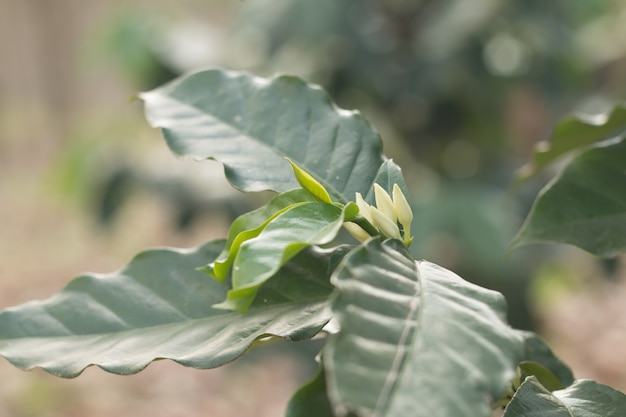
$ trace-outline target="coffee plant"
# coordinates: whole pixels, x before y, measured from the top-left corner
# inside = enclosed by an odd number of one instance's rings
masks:
[[[322,89],[286,75],[265,79],[242,73],[208,70],[187,75],[141,95],[149,124],[160,129],[174,154],[222,162],[227,180],[243,193],[270,190],[277,192],[265,205],[235,219],[227,237],[190,249],[154,249],[139,253],[120,271],[105,275],[87,274],[74,279],[61,292],[44,301],[34,301],[0,312],[0,354],[20,369],[40,368],[59,377],[74,378],[92,364],[115,374],[134,374],[155,360],[168,359],[189,367],[206,369],[221,366],[272,340],[300,341],[323,337],[317,374],[294,394],[287,407],[285,416],[488,417],[499,412],[506,417],[551,416],[624,416],[626,395],[592,380],[575,380],[569,368],[533,333],[514,329],[506,323],[506,302],[501,294],[468,282],[447,269],[410,255],[412,202],[400,168],[383,154],[380,136],[359,113],[337,108]],[[601,257],[616,257],[626,250],[626,108],[617,105],[611,113],[593,118],[570,118],[556,126],[551,143],[539,146],[530,163],[518,175],[520,183],[563,156],[571,158],[559,175],[542,190],[511,248],[538,241],[573,244]]]

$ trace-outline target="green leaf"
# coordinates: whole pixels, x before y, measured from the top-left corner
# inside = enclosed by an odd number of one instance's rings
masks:
[[[324,372],[322,367],[320,367],[313,378],[298,389],[289,401],[286,412],[285,417],[334,417],[330,403],[328,398]]]
[[[623,417],[626,409],[626,395],[614,389],[596,382],[587,380],[578,381],[568,388],[552,393],[542,386],[533,376],[524,381],[507,407],[503,417]]]
[[[235,257],[238,252],[241,245],[246,241],[258,236],[271,220],[289,208],[305,202],[314,202],[318,201],[308,192],[302,189],[297,189],[282,193],[274,197],[264,206],[258,209],[240,216],[234,221],[230,228],[228,238],[224,249],[213,263],[203,270],[222,282],[226,279]]]
[[[556,242],[574,245],[600,257],[615,257],[626,250],[626,140],[621,138],[603,142],[575,157],[558,176],[541,191],[523,225],[511,244],[511,248],[534,242]]]
[[[570,117],[557,124],[551,136],[550,143],[544,142],[539,142],[536,147],[531,162],[520,169],[515,177],[518,184],[530,178],[562,156],[570,152],[622,134],[626,131],[626,107],[622,105],[617,105],[608,113],[591,116],[580,115]]]
[[[397,183],[406,197],[410,195],[410,194],[404,181],[401,168],[390,159],[387,159],[380,167],[378,171],[374,182],[378,184],[390,195],[392,194],[394,184]],[[375,202],[373,186],[364,196],[364,198],[369,204],[373,204]]]
[[[451,272],[431,263],[413,261],[400,241],[372,239],[346,256],[331,278],[339,293],[331,305],[342,331],[330,338],[322,356],[327,375],[329,395],[337,415],[352,411],[360,416],[423,417],[488,417],[491,413],[491,405],[508,392],[512,380],[517,374],[517,365],[524,355],[523,335],[505,324],[505,301],[501,295],[466,282]]]
[[[331,198],[326,189],[318,182],[308,173],[297,165],[294,162],[287,158],[292,168],[297,180],[302,187],[302,188],[306,190],[312,194],[318,199],[323,202],[331,204],[332,202]]]
[[[208,70],[184,76],[162,87],[139,95],[145,102],[146,115],[151,124],[162,129],[164,137],[174,153],[202,159],[212,158],[224,163],[226,176],[235,187],[245,191],[275,190],[280,192],[299,187],[285,156],[289,158],[308,173],[328,191],[333,200],[344,203],[353,199],[355,192],[366,193],[371,187],[379,167],[383,163],[382,147],[379,135],[359,113],[340,109],[333,104],[326,93],[318,87],[307,84],[295,77],[281,76],[267,80],[241,73]]]
[[[575,381],[571,370],[559,359],[555,356],[550,348],[532,332],[524,332],[525,338],[524,342],[525,350],[524,360],[519,365],[522,372],[522,381],[527,376],[535,376],[541,383],[545,387],[551,391],[562,389],[570,385]]]
[[[232,282],[232,288],[228,293],[225,301],[215,305],[215,307],[245,312],[255,296],[260,286],[271,277],[289,260],[306,247],[313,245],[323,245],[331,242],[337,235],[345,219],[345,211],[335,205],[320,202],[316,203],[306,203],[292,206],[270,221],[260,233],[255,238],[247,240],[241,245],[233,263]]]
[[[184,365],[199,368],[213,368],[232,361],[247,350],[257,339],[271,335],[291,340],[304,340],[316,335],[330,318],[326,300],[332,289],[329,279],[332,252],[311,248],[304,251],[287,264],[263,287],[246,315],[212,308],[211,305],[222,300],[228,288],[195,269],[220,253],[224,241],[212,242],[193,250],[156,249],[140,253],[121,271],[106,275],[84,275],[74,280],[62,291],[46,301],[32,302],[0,312],[0,354],[16,366],[26,370],[40,367],[51,373],[64,377],[76,377],[87,366],[96,365],[107,371],[119,374],[130,374],[140,371],[153,360],[167,358]]]

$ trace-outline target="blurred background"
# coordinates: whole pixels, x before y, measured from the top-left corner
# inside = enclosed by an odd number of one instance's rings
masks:
[[[122,267],[137,251],[150,246],[190,247],[226,234],[231,219],[261,203],[263,196],[239,196],[224,181],[220,164],[179,159],[169,154],[158,132],[148,127],[134,94],[157,86],[186,71],[211,66],[264,74],[291,73],[323,86],[341,107],[361,110],[383,136],[385,153],[403,167],[415,210],[413,255],[435,262],[472,281],[506,294],[513,326],[538,331],[581,378],[590,377],[626,391],[626,276],[624,259],[600,261],[576,249],[558,245],[525,247],[505,256],[506,248],[537,193],[556,171],[546,172],[513,195],[508,190],[515,170],[528,161],[534,143],[548,138],[553,123],[573,111],[598,112],[626,97],[626,2],[619,1],[383,0],[207,0],[153,1],[0,0],[0,308],[50,296],[83,271],[108,272]],[[242,361],[216,370],[198,371],[159,361],[137,375],[122,378],[91,368],[75,380],[62,380],[37,371],[25,373],[0,360],[0,416],[280,416],[294,388],[313,373],[316,343],[261,350]]]

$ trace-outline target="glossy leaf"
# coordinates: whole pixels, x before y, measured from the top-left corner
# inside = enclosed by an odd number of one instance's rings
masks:
[[[296,178],[299,184],[306,190],[312,194],[318,199],[323,202],[332,203],[331,198],[326,189],[314,178],[308,173],[292,161],[287,158],[290,163],[293,170]]]
[[[540,171],[562,156],[570,152],[619,135],[626,132],[626,106],[618,105],[609,112],[603,114],[591,116],[580,115],[570,117],[557,124],[551,136],[550,142],[539,142],[534,151],[531,162],[519,170],[516,177],[518,183],[522,182],[535,175]]]
[[[204,270],[220,281],[224,281],[227,277],[233,262],[242,244],[246,241],[258,236],[271,220],[290,207],[307,202],[314,202],[318,201],[308,192],[302,189],[295,189],[278,195],[273,198],[265,205],[258,209],[240,216],[234,221],[229,230],[228,238],[224,249],[215,261]]]
[[[213,368],[231,361],[247,350],[258,338],[272,335],[291,340],[303,340],[314,336],[330,318],[326,300],[332,289],[328,279],[332,253],[311,248],[299,254],[292,262],[287,264],[259,291],[258,298],[245,315],[210,307],[226,296],[227,287],[195,269],[220,253],[224,242],[219,240],[189,251],[166,249],[151,250],[139,254],[121,271],[106,275],[84,275],[74,280],[63,290],[48,300],[29,303],[0,312],[0,355],[22,369],[42,368],[51,373],[65,377],[75,377],[87,366],[96,365],[111,373],[128,374],[140,371],[153,360],[167,358],[187,366],[199,368]]]
[[[577,246],[598,256],[612,257],[626,251],[626,140],[620,138],[615,140],[599,144],[575,157],[557,177],[540,192],[528,216],[511,245],[512,248],[525,244],[537,242],[558,242]]]
[[[314,377],[299,388],[289,401],[286,412],[285,417],[334,417],[327,393],[324,370],[320,367]]]
[[[338,290],[338,295],[331,305],[342,330],[331,338],[322,356],[326,371],[330,399],[338,416],[350,411],[362,416],[423,417],[488,417],[491,413],[491,405],[507,392],[517,371],[517,365],[524,356],[523,335],[505,324],[505,302],[501,295],[466,282],[451,272],[426,261],[414,262],[400,241],[372,239],[346,256],[331,278]]]
[[[579,380],[569,387],[552,393],[541,385],[536,378],[530,377],[523,382],[507,407],[503,417],[622,417],[626,408],[626,395],[614,389],[596,382],[587,380]]]
[[[227,299],[215,307],[245,312],[255,296],[260,286],[271,277],[288,261],[305,248],[312,245],[323,245],[331,242],[337,235],[343,223],[346,219],[346,211],[354,212],[349,204],[344,210],[334,205],[320,202],[300,204],[292,206],[270,221],[257,237],[245,241],[239,249],[233,263],[232,276],[232,289],[228,291]]]
[[[326,189],[335,201],[344,203],[353,199],[355,192],[367,192],[371,187],[379,167],[383,162],[382,147],[379,135],[359,113],[337,108],[319,87],[309,85],[295,77],[281,76],[267,80],[241,73],[208,70],[184,76],[162,87],[139,95],[145,102],[146,116],[153,126],[161,128],[168,145],[176,154],[191,156],[200,159],[213,158],[224,164],[226,176],[235,187],[245,191],[275,190],[285,191],[299,186],[285,157],[289,158],[308,173]]]

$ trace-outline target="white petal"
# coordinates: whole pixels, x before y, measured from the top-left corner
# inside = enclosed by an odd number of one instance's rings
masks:
[[[373,223],[372,217],[370,211],[370,206],[363,198],[361,194],[357,192],[355,195],[356,201],[356,203],[359,208],[359,214],[371,223]]]
[[[382,211],[372,206],[370,210],[373,218],[374,224],[382,234],[388,237],[399,239],[401,239],[400,232],[399,228],[395,221],[386,216]]]
[[[396,214],[400,222],[405,228],[410,225],[413,219],[413,215],[412,210],[398,184],[394,184],[393,191],[393,202]]]
[[[356,239],[360,242],[364,242],[371,237],[365,230],[358,225],[352,222],[346,222],[342,224],[350,234]]]
[[[397,220],[397,217],[392,200],[388,193],[378,184],[374,184],[374,190],[376,203],[376,207],[390,219],[394,222]]]

